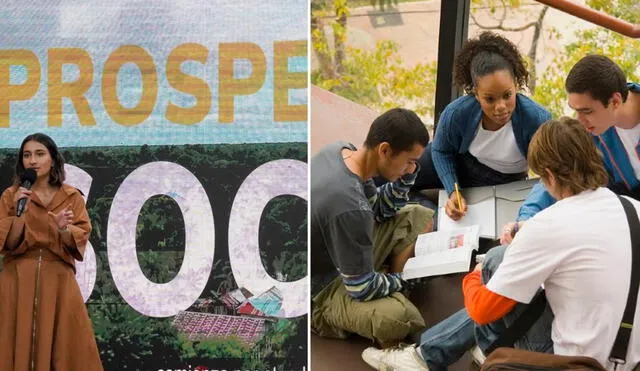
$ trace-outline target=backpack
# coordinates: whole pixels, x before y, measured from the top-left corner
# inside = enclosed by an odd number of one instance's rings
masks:
[[[577,356],[563,356],[545,353],[540,353],[511,348],[502,347],[493,351],[482,366],[481,370],[493,371],[504,370],[594,370],[603,371],[605,370],[599,362],[591,357]]]

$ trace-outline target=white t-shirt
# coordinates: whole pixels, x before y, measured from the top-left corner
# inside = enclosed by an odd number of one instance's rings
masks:
[[[633,129],[622,129],[615,126],[615,129],[623,144],[637,179],[640,179],[640,159],[636,150],[636,146],[639,144],[640,136],[640,125],[636,125]]]
[[[525,223],[506,252],[503,261],[487,285],[488,290],[522,303],[529,303],[540,286],[544,284],[547,298],[555,316],[552,326],[552,337],[555,355],[581,355],[593,357],[608,369],[614,368],[608,359],[623,313],[629,289],[632,258],[629,228],[623,208],[616,195],[605,187],[592,191],[586,191],[578,195],[561,200],[536,215]],[[634,329],[632,331],[626,365],[622,365],[618,370],[631,370],[640,358],[640,304],[636,308]],[[636,209],[640,210],[640,202],[631,200]]]
[[[469,147],[469,153],[478,159],[479,162],[499,172],[509,174],[526,172],[528,169],[526,158],[522,155],[517,145],[511,122],[511,120],[497,131],[490,131],[483,128],[480,122],[476,134]]]

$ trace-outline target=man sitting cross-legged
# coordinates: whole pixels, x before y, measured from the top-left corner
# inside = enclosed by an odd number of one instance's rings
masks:
[[[408,259],[414,255],[414,245],[418,235],[432,230],[433,211],[418,205],[407,205],[408,193],[418,170],[417,162],[427,145],[429,137],[425,126],[415,113],[409,110],[397,108],[384,113],[373,121],[363,147],[357,148],[350,143],[339,142],[327,146],[311,160],[311,231],[312,331],[320,336],[345,338],[352,333],[375,340],[382,345],[395,343],[424,328],[425,323],[417,308],[400,292],[404,285],[399,275]],[[371,179],[376,175],[391,181],[377,188]]]

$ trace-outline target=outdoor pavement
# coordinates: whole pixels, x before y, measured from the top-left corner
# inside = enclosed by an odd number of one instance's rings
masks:
[[[393,40],[399,44],[399,53],[405,66],[410,67],[420,63],[428,63],[437,59],[441,0],[427,0],[429,1],[399,3],[397,7],[382,12],[370,6],[350,9],[351,14],[348,21],[347,45],[368,50],[374,49],[377,40]],[[539,71],[546,69],[556,55],[562,51],[562,46],[576,40],[574,34],[576,30],[593,27],[592,24],[553,9],[549,9],[544,20],[543,32],[539,41],[536,66]],[[517,27],[533,21],[542,8],[541,4],[531,0],[525,1],[518,11],[508,10],[504,26]],[[503,34],[518,46],[523,54],[528,53],[533,35],[533,27],[525,31],[511,32],[497,31]],[[502,13],[501,9],[496,9],[492,16],[491,9],[479,8],[473,12],[479,23],[485,26],[495,26]],[[474,37],[482,30],[470,20],[469,37]],[[548,30],[554,26],[559,32],[560,39],[551,38]],[[317,68],[317,62],[312,55],[312,69]],[[326,30],[331,36],[331,29],[327,26]]]

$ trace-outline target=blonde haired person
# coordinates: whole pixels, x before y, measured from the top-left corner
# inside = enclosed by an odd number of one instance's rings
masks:
[[[475,336],[480,349],[486,349],[505,327],[511,324],[543,285],[552,315],[547,311],[528,333],[516,343],[516,347],[544,352],[542,334],[548,334],[546,351],[561,355],[577,355],[593,357],[609,370],[614,368],[609,356],[625,308],[631,273],[631,243],[627,220],[623,209],[615,193],[606,188],[608,177],[599,154],[589,133],[574,119],[562,118],[544,123],[533,137],[529,147],[528,160],[532,170],[539,174],[546,188],[559,202],[538,213],[524,225],[504,254],[504,258],[491,277],[485,267],[479,266],[464,278],[463,285],[466,310],[475,323]],[[434,347],[430,342],[443,341],[432,336],[424,336],[434,328],[426,331],[419,346],[386,351],[369,348],[362,354],[366,362],[379,369],[391,368],[401,370],[443,369],[446,365],[434,363],[431,357]],[[618,365],[618,370],[631,370],[640,360],[640,329],[636,323],[631,333],[626,364]],[[441,329],[455,328],[454,316],[435,326]],[[637,211],[640,207],[639,201],[630,200]],[[640,319],[640,305],[634,314]],[[551,327],[551,332],[545,332],[544,327]],[[440,332],[440,337],[447,337],[446,333]]]
[[[592,139],[577,120],[567,117],[562,117],[557,120],[551,120],[544,124],[534,136],[529,149],[529,164],[531,171],[539,175],[543,183],[551,188],[550,192],[555,196],[561,196],[558,191],[568,192],[568,196],[556,198],[563,198],[606,185],[608,181],[608,176],[597,149],[594,145]],[[557,185],[561,189],[552,189]]]

